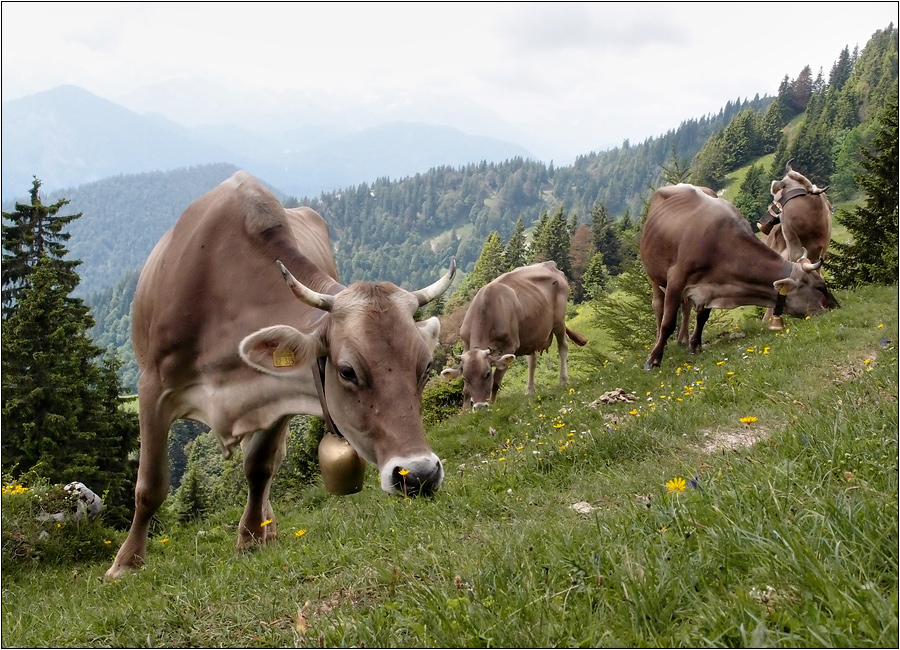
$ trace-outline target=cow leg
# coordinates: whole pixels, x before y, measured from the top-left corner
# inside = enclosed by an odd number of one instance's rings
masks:
[[[157,386],[149,386],[142,375],[139,390],[140,457],[135,492],[135,511],[132,524],[125,541],[120,548],[112,565],[105,574],[105,580],[115,580],[127,571],[134,570],[143,565],[147,554],[147,544],[151,519],[166,498],[170,482],[167,443],[168,430],[173,420],[160,400],[161,392]]]
[[[657,328],[656,335],[659,336],[659,330],[663,314],[665,291],[654,283],[652,285],[652,306],[656,320]]]
[[[269,429],[257,432],[244,438],[241,443],[243,454],[243,466],[248,485],[248,496],[245,510],[240,522],[236,550],[241,551],[264,544],[278,535],[273,511],[269,499],[272,478],[280,466],[286,454],[286,443],[291,416],[285,416],[279,420]]]
[[[658,324],[658,334],[656,343],[645,364],[644,369],[649,370],[660,365],[667,340],[675,330],[678,310],[682,307],[682,286],[668,281],[665,293],[654,285],[654,310],[657,314]],[[657,303],[660,296],[664,296],[660,303],[662,313],[660,318]]]
[[[793,229],[789,227],[788,223],[782,217],[782,232],[786,245],[786,249],[782,254],[788,261],[795,262],[801,257],[804,249],[801,239]]]
[[[526,395],[533,395],[535,392],[534,376],[535,372],[537,355],[536,353],[528,354],[528,380],[526,390]]]
[[[690,340],[690,350],[691,354],[695,354],[701,350],[702,331],[709,318],[711,312],[710,308],[703,308],[697,312],[695,328]]]
[[[691,307],[691,302],[687,299],[682,300],[681,313],[681,317],[677,337],[677,343],[685,346],[688,342],[688,336]]]
[[[560,362],[559,379],[560,386],[568,383],[567,357],[568,345],[565,328],[563,328],[562,332],[556,334],[559,358]]]

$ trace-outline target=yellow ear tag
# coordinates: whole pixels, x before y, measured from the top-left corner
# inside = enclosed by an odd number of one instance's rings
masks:
[[[788,295],[789,291],[789,289],[787,285],[783,285],[779,287],[779,294],[783,296],[784,296]]]
[[[273,361],[275,367],[289,367],[295,365],[295,358],[294,351],[289,348],[284,349],[280,349],[273,352]]]

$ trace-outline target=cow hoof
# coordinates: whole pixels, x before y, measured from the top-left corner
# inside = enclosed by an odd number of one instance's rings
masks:
[[[769,327],[770,330],[779,331],[784,329],[783,321],[781,317],[772,317]]]
[[[660,366],[660,362],[656,361],[649,360],[645,363],[644,368],[645,371],[650,371]]]

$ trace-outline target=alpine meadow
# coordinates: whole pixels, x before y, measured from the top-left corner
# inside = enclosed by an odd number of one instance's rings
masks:
[[[365,466],[361,485],[336,493],[324,450],[332,420],[303,414],[288,419],[285,454],[253,533],[237,545],[265,463],[244,459],[245,448],[223,456],[222,436],[197,420],[177,419],[164,446],[169,495],[150,520],[147,550],[120,567],[117,552],[124,546],[141,489],[138,468],[153,452],[139,452],[139,376],[132,334],[137,279],[154,245],[188,207],[239,171],[231,162],[115,176],[43,195],[38,173],[27,198],[3,206],[2,469],[2,644],[16,647],[898,647],[900,524],[898,384],[898,230],[898,29],[891,23],[860,49],[843,48],[829,72],[785,74],[777,95],[738,100],[656,138],[584,155],[562,167],[516,155],[501,163],[480,161],[299,197],[286,194],[263,176],[256,186],[280,215],[308,205],[324,219],[340,281],[311,290],[281,268],[294,294],[330,322],[338,286],[393,282],[426,336],[440,320],[431,362],[418,380],[424,429],[440,489],[407,490],[408,469]],[[647,362],[659,328],[651,286],[639,248],[654,191],[679,183],[702,187],[736,207],[737,229],[762,246],[761,222],[784,214],[772,183],[797,170],[831,208],[830,240],[822,260],[775,259],[791,280],[798,267],[826,284],[834,301],[809,317],[784,314],[782,330],[763,318],[766,305],[780,314],[788,288],[768,302],[745,300],[735,309],[696,309],[703,342],[696,352],[670,338],[661,364]],[[567,282],[568,382],[562,384],[555,344],[535,359],[533,395],[526,359],[511,361],[496,399],[478,399],[478,409],[463,409],[464,316],[480,290],[502,274],[538,262],[553,262]],[[350,366],[325,359],[312,394],[324,402],[330,380],[358,392],[365,383]],[[259,347],[280,366],[272,329],[247,331],[234,340],[234,365],[248,363],[244,343],[260,333]],[[189,305],[192,289],[168,285],[158,295]],[[197,358],[196,374],[222,370]],[[381,418],[397,401],[370,410]],[[234,298],[216,284],[216,300]]]

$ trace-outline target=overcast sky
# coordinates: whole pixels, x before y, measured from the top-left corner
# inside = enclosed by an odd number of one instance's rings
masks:
[[[263,113],[274,103],[300,105],[301,93],[321,111],[348,119],[360,107],[389,116],[438,121],[457,120],[456,127],[478,132],[478,123],[466,123],[479,107],[537,140],[553,144],[535,155],[572,156],[662,134],[687,119],[718,111],[728,100],[775,93],[783,76],[796,77],[805,65],[826,76],[844,46],[863,48],[874,32],[898,21],[897,2],[645,3],[143,3],[2,3],[2,99],[6,101],[70,83],[139,111],[155,109],[182,123]],[[482,112],[480,131],[497,128]],[[203,93],[207,103],[191,98],[186,88]]]

